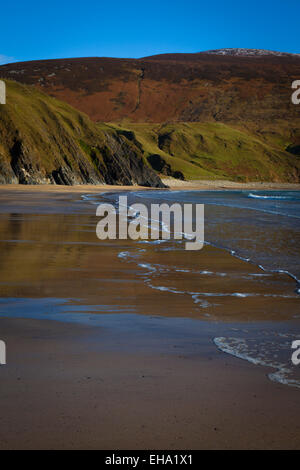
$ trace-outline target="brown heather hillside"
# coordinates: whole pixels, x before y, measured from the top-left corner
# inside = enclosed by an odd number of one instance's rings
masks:
[[[249,122],[258,125],[280,119],[290,121],[299,118],[299,109],[291,103],[291,84],[293,80],[300,79],[300,56],[239,56],[208,54],[168,54],[139,59],[84,58],[74,59],[45,60],[4,65],[0,67],[0,76],[35,85],[51,95],[64,101],[87,114],[95,121],[118,121],[124,118],[137,122],[194,121],[213,121],[234,123]]]

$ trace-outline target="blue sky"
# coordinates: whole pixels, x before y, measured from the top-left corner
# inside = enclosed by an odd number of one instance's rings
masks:
[[[219,0],[196,1],[192,0],[130,1],[109,0],[103,1],[85,0],[80,3],[74,1],[54,0],[46,3],[34,0],[24,1],[6,1],[1,3],[0,56],[0,63],[38,59],[93,56],[130,57],[141,57],[154,54],[170,52],[195,52],[226,47],[259,48],[291,52],[300,52],[299,22],[300,18],[300,0],[294,0],[253,1]]]

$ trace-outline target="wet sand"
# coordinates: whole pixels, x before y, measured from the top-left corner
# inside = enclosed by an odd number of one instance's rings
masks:
[[[266,283],[255,277],[250,286],[247,278],[247,291],[260,292],[263,296],[244,298],[227,296],[203,308],[189,295],[158,290],[162,283],[165,287],[195,290],[201,286],[208,291],[229,293],[246,290],[245,276],[260,274],[260,270],[215,248],[207,247],[201,251],[201,258],[179,251],[169,256],[154,249],[141,252],[142,262],[154,265],[161,263],[168,268],[156,277],[143,268],[134,256],[141,254],[132,242],[102,242],[96,239],[94,207],[86,201],[79,201],[79,193],[103,192],[104,188],[6,187],[0,190],[0,231],[1,247],[0,294],[0,338],[7,344],[7,364],[0,367],[0,449],[58,448],[129,449],[275,448],[300,448],[300,412],[299,389],[272,382],[267,378],[270,368],[253,365],[219,351],[213,341],[215,336],[232,336],[249,330],[255,336],[258,331],[272,329],[278,334],[299,329],[299,322],[294,317],[298,307],[293,296],[288,299],[268,295],[293,292],[294,280],[274,274]],[[211,277],[187,274],[183,280],[180,268],[184,269],[187,255],[190,267],[231,274],[225,282],[216,275]],[[134,254],[132,261],[118,255],[129,250]]]
[[[204,338],[200,337],[193,351],[187,341],[176,348],[179,338],[168,338],[163,347],[149,341],[146,334],[128,334],[127,346],[112,347],[112,342],[118,342],[116,330],[43,320],[5,319],[1,318],[1,336],[6,340],[8,348],[8,365],[0,367],[1,381],[0,397],[1,409],[0,443],[1,449],[228,449],[286,448],[296,449],[300,447],[299,391],[268,381],[265,376],[265,370],[255,369],[252,365],[215,351],[213,343],[201,348]],[[146,341],[147,348],[136,349],[141,340]]]

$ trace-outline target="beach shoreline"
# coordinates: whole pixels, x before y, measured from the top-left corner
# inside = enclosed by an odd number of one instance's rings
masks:
[[[205,180],[185,181],[169,177],[167,178],[162,178],[163,183],[168,187],[164,190],[240,190],[275,190],[273,191],[287,190],[300,191],[300,184],[291,183],[258,182],[246,183],[242,183],[223,180]],[[13,192],[20,191],[30,192],[69,193],[79,193],[83,194],[90,193],[92,194],[100,192],[111,191],[127,191],[142,190],[163,191],[163,188],[157,188],[134,185],[129,186],[119,185],[75,185],[71,186],[46,184],[38,185],[4,184],[0,186],[0,192],[5,191],[9,191]]]
[[[276,191],[283,190],[300,190],[300,184],[294,183],[285,183],[263,182],[252,182],[244,183],[236,182],[225,180],[205,180],[183,181],[178,179],[170,178],[162,178],[163,183],[171,189],[194,190],[262,190],[272,190]]]
[[[190,273],[183,274],[188,253],[178,251],[169,261],[168,252],[146,251],[141,245],[133,254],[132,263],[123,257],[129,248],[122,242],[106,244],[95,239],[95,206],[79,197],[84,194],[150,189],[138,187],[79,186],[75,187],[7,185],[0,187],[1,245],[2,253],[0,323],[0,338],[7,343],[7,364],[0,367],[0,400],[1,406],[0,449],[299,449],[299,389],[271,381],[267,376],[273,370],[268,367],[258,366],[219,351],[213,341],[216,336],[246,336],[253,330],[251,338],[255,338],[260,330],[274,329],[274,337],[279,338],[299,322],[290,316],[296,299],[272,298],[281,287],[283,293],[293,294],[294,282],[287,277],[283,284],[276,274],[264,286],[259,279],[261,270],[212,247],[201,250],[201,262],[216,272],[216,277],[204,271],[198,282]],[[194,290],[199,283],[216,292],[230,293],[232,285],[242,293],[250,273],[253,277],[251,295],[257,287],[269,297],[253,297],[225,296],[221,305],[204,305],[212,302],[211,297],[202,299],[204,307],[194,302],[192,296],[176,295],[170,290],[160,291],[162,278],[165,286],[188,286]],[[147,263],[164,263],[166,273],[148,283]],[[274,316],[266,316],[266,306],[274,305]],[[200,261],[190,255],[190,261],[200,270]],[[220,276],[221,269],[232,275],[233,279]],[[141,260],[135,257],[139,253],[146,258]],[[136,311],[128,310],[132,304]]]

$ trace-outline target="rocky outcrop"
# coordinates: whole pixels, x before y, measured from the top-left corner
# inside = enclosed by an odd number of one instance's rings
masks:
[[[286,151],[294,155],[299,156],[300,156],[300,145],[289,145],[286,149]]]
[[[179,171],[176,171],[172,170],[171,165],[166,162],[160,155],[157,154],[153,154],[148,156],[148,160],[150,164],[154,170],[167,176],[171,176],[171,177],[183,180],[185,179],[183,173]]]
[[[101,149],[103,153],[103,161],[106,169],[110,171],[103,172],[106,184],[123,184],[127,185],[134,184],[151,187],[164,187],[156,173],[146,166],[141,154],[138,157],[138,153],[142,151],[138,148],[124,136],[114,136],[106,134],[106,139],[105,151]]]

